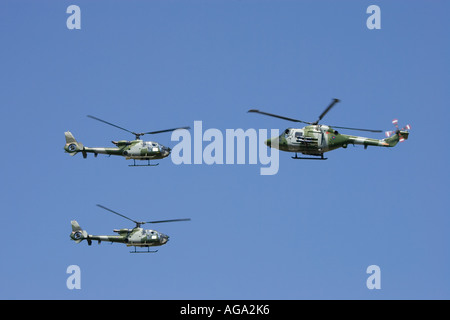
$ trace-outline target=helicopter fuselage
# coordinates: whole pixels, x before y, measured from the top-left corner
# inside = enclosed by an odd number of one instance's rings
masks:
[[[100,147],[86,147],[75,140],[70,132],[66,132],[66,144],[63,149],[70,154],[74,155],[80,151],[85,159],[88,153],[92,153],[96,156],[99,154],[105,154],[109,155],[122,156],[128,159],[143,160],[162,159],[170,155],[171,149],[157,142],[150,141],[134,140],[130,141],[124,140],[116,141],[112,141],[117,147],[106,148]]]
[[[145,229],[141,228],[134,228],[132,229],[114,229],[114,232],[117,232],[121,236],[126,238],[126,242],[127,246],[138,246],[142,247],[157,246],[161,246],[168,242],[169,236],[154,230]]]
[[[72,240],[80,241],[83,240],[87,240],[89,244],[93,241],[98,241],[99,243],[103,241],[109,242],[122,243],[126,244],[128,246],[143,247],[160,246],[165,244],[168,242],[169,236],[154,230],[147,230],[140,228],[126,229],[114,229],[113,231],[120,235],[92,235],[85,233],[81,230],[72,231],[70,236]]]
[[[391,147],[395,146],[399,139],[397,135],[387,139],[374,139],[363,137],[341,134],[333,128],[326,125],[310,125],[302,128],[288,128],[278,137],[269,139],[265,142],[269,147],[273,147],[283,151],[300,153],[310,155],[321,155],[326,152],[341,148],[346,148],[349,144],[358,145],[370,146]]]
[[[120,141],[113,141],[111,142],[117,146],[117,148],[95,148],[85,147],[85,151],[89,153],[96,153],[112,155],[117,155],[126,157],[126,159],[147,160],[158,159],[162,159],[170,155],[170,149],[162,145],[157,142],[149,141],[136,140],[130,141],[122,140]]]
[[[82,229],[76,220],[72,220],[71,223],[72,231],[69,237],[78,244],[85,239],[90,246],[93,241],[98,241],[99,245],[103,241],[114,243],[122,243],[128,246],[141,247],[146,247],[161,246],[167,243],[169,239],[169,236],[155,230],[145,229],[141,228],[141,225],[147,223],[162,223],[184,221],[190,221],[190,218],[149,221],[137,221],[130,218],[97,203],[97,206],[126,219],[133,221],[137,226],[131,229],[126,228],[120,229],[114,229],[113,231],[119,235],[91,235],[87,233],[87,231]],[[157,252],[149,250],[145,252]],[[138,252],[135,247],[135,253]]]
[[[390,147],[394,147],[399,142],[405,141],[408,137],[411,126],[407,125],[401,129],[398,128],[398,120],[396,119],[392,122],[397,128],[394,135],[390,137],[391,132],[386,132],[388,138],[382,139],[374,139],[350,135],[340,134],[335,128],[371,132],[383,132],[379,130],[335,126],[320,125],[319,121],[341,100],[334,98],[324,111],[320,114],[317,120],[313,122],[309,122],[266,112],[255,109],[248,110],[249,113],[256,113],[276,118],[299,123],[305,123],[309,125],[302,128],[288,128],[280,136],[266,140],[265,144],[269,147],[278,149],[282,151],[292,152],[296,152],[294,159],[313,159],[326,160],[323,153],[340,148],[345,148],[350,144],[357,145],[363,145],[365,149],[369,146]],[[310,157],[298,157],[297,153],[315,156],[320,156],[320,158]]]

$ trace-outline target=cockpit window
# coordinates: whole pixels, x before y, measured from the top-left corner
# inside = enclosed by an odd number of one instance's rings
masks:
[[[286,135],[288,135],[290,131],[289,129],[286,129],[285,132]]]
[[[303,135],[303,133],[301,132],[296,132],[295,135],[295,137],[302,137]]]

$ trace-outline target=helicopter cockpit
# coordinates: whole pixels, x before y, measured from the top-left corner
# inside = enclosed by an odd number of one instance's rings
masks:
[[[161,152],[161,154],[166,155],[167,155],[170,153],[171,149],[160,144],[156,142],[145,142],[144,145],[148,150],[148,152],[154,153],[157,152]]]
[[[154,241],[159,241],[161,245],[166,243],[168,240],[169,238],[170,237],[162,233],[158,232],[154,230],[145,230],[145,234],[147,238],[147,240]],[[144,234],[144,231],[143,232]]]
[[[303,129],[299,129],[289,128],[285,130],[283,134],[285,138],[291,138],[291,137],[296,139],[296,140],[304,138],[303,137],[304,133]]]
[[[147,148],[149,152],[158,152],[160,151],[160,147],[158,143],[154,142],[143,142],[144,146],[145,147]]]
[[[283,136],[286,138],[291,137],[294,131],[294,129],[292,128],[288,128],[284,130]]]

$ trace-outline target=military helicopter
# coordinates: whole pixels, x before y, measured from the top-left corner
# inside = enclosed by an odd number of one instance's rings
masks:
[[[362,137],[343,134],[340,134],[335,128],[342,129],[372,132],[382,132],[382,130],[375,130],[324,125],[318,124],[336,103],[340,102],[339,98],[332,101],[315,122],[309,122],[264,112],[254,109],[247,111],[250,113],[257,113],[294,122],[309,124],[302,128],[288,128],[278,137],[266,140],[265,143],[268,147],[273,147],[282,151],[295,152],[293,159],[322,160],[326,160],[323,153],[340,148],[347,148],[348,144],[359,145],[364,145],[365,150],[369,146],[394,147],[399,141],[402,142],[408,139],[410,124],[401,129],[398,128],[398,120],[396,119],[392,122],[396,127],[396,131],[390,131],[386,132],[387,138],[381,140]],[[308,155],[308,157],[298,157],[298,153]]]
[[[78,243],[83,240],[87,241],[88,245],[92,245],[92,241],[98,241],[99,245],[102,241],[122,243],[128,246],[134,246],[135,250],[129,253],[154,253],[158,250],[150,251],[150,247],[157,246],[161,246],[167,243],[169,239],[169,236],[154,230],[145,230],[140,226],[147,223],[163,223],[167,222],[190,221],[190,218],[142,222],[136,221],[101,205],[97,204],[97,206],[131,221],[137,225],[132,229],[113,229],[114,232],[118,233],[118,235],[91,235],[81,228],[76,220],[71,221],[72,231],[70,235],[71,239]],[[137,251],[136,247],[146,247],[148,251]]]
[[[94,148],[86,147],[75,139],[71,132],[65,132],[66,145],[64,146],[64,150],[72,156],[76,155],[77,153],[82,152],[83,158],[87,158],[87,153],[94,153],[95,158],[99,154],[116,155],[125,157],[127,159],[133,159],[133,165],[128,165],[133,167],[142,166],[156,166],[160,163],[154,164],[150,164],[150,160],[157,159],[162,159],[170,155],[171,149],[153,141],[144,141],[140,140],[140,137],[146,134],[155,134],[182,129],[190,129],[190,127],[184,127],[155,131],[139,133],[134,132],[93,116],[88,115],[89,118],[96,120],[115,127],[135,135],[135,140],[131,141],[123,140],[111,142],[118,147],[106,148]],[[147,160],[148,164],[142,165],[136,164],[136,160]]]

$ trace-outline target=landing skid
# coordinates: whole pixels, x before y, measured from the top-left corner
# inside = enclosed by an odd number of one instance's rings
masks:
[[[295,153],[295,157],[291,157],[292,159],[296,159],[311,160],[326,160],[329,158],[324,158],[323,154],[320,155],[320,158],[308,157],[298,157],[297,153]]]
[[[135,159],[133,159],[134,161],[133,165],[128,165],[131,167],[143,167],[154,166],[158,166],[159,164],[160,163],[154,164],[150,164],[150,160],[148,160],[148,164],[141,165],[137,164],[136,165]]]
[[[154,253],[158,252],[158,250],[154,250],[150,251],[149,247],[147,251],[137,251],[136,248],[136,246],[134,251],[130,251],[130,253]]]

